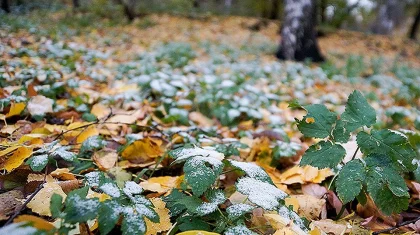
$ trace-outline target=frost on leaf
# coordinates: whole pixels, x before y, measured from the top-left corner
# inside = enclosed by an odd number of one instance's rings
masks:
[[[251,205],[245,204],[239,203],[241,204],[235,204],[227,208],[226,211],[228,214],[229,219],[234,220],[246,214],[247,213],[252,211],[255,207]]]
[[[141,194],[143,190],[141,186],[133,181],[128,181],[127,183],[126,181],[124,188],[123,187],[123,192],[128,196],[130,197],[137,194]]]
[[[179,148],[171,151],[170,154],[175,160],[176,158],[176,162],[180,162],[192,157],[198,156],[207,157],[211,158],[216,159],[220,162],[225,158],[224,154],[216,151],[215,152],[214,148],[209,147],[205,148],[202,148],[194,146],[193,148]]]
[[[65,221],[71,223],[84,222],[95,218],[97,214],[97,209],[100,205],[97,198],[90,199],[86,198],[88,190],[88,186],[83,188],[71,191],[67,197],[65,203],[65,207],[64,211],[65,215]]]
[[[299,228],[295,228],[295,230],[303,230],[304,232],[308,232],[308,229],[304,221],[297,213],[292,210],[291,210],[284,206],[283,206],[279,208],[278,213],[283,219],[285,219],[287,224],[291,224],[293,221],[293,225],[297,226]]]
[[[205,194],[207,199],[210,202],[205,202],[196,208],[196,213],[200,215],[205,215],[209,214],[213,212],[217,209],[218,205],[223,203],[224,201],[225,203],[226,198],[223,192],[224,191],[216,190],[212,190],[210,191],[209,191]]]
[[[72,152],[68,151],[71,147],[69,146],[62,146],[58,144],[59,145],[56,145],[52,152],[53,155],[56,155],[67,161],[74,161],[76,158],[76,154]]]
[[[41,95],[37,95],[37,96],[31,98],[31,99],[28,103],[27,108],[29,112],[32,116],[42,116],[46,114],[46,113],[50,113],[53,112],[53,106],[54,100],[51,99]]]
[[[112,197],[120,197],[121,195],[121,194],[120,190],[116,184],[109,182],[110,183],[105,183],[100,186],[99,189],[100,189],[105,193]]]
[[[27,163],[31,168],[32,170],[36,171],[40,171],[43,169],[44,169],[48,162],[48,155],[46,154],[40,154],[42,155],[37,155],[30,158]]]
[[[248,177],[243,178],[239,179],[236,185],[237,190],[241,193],[248,196],[249,201],[250,201],[263,208],[268,210],[272,210],[276,208],[280,205],[279,201],[284,199],[288,195],[273,185],[259,180]]]
[[[99,185],[100,179],[100,175],[101,173],[97,171],[94,172],[86,173],[85,178],[87,182],[90,187],[98,187]]]
[[[233,167],[242,171],[248,176],[262,181],[272,183],[272,181],[268,174],[266,173],[264,169],[257,165],[252,163],[235,161],[233,160],[229,160],[230,163]]]
[[[224,234],[227,235],[256,235],[258,234],[254,232],[249,229],[244,225],[236,225],[238,226],[230,227],[228,228]]]

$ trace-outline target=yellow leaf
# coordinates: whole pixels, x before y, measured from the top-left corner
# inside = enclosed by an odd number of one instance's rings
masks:
[[[163,151],[161,147],[162,143],[162,141],[157,139],[145,138],[144,139],[138,140],[137,140],[126,148],[122,153],[122,157],[127,160],[134,160],[134,162],[142,163],[148,161],[149,161],[153,158],[160,157],[163,153]]]
[[[7,115],[6,113],[6,117],[10,117],[13,116],[18,115],[25,109],[26,105],[26,104],[22,102],[20,103],[12,103],[11,107],[8,113]]]
[[[285,199],[285,203],[287,206],[292,205],[293,205],[293,210],[299,214],[300,215],[312,220],[316,219],[320,219],[319,218],[322,212],[326,213],[326,203],[325,199],[320,199],[310,195],[291,195],[291,196]]]
[[[34,227],[40,230],[44,230],[49,231],[53,229],[54,229],[54,225],[47,221],[47,220],[31,215],[21,215],[19,216],[12,221],[15,223],[24,222],[28,222]]]
[[[45,134],[25,134],[27,135],[23,135],[18,141],[19,144],[25,143],[26,141],[30,141],[30,140],[42,138],[48,136]]]
[[[270,223],[273,228],[278,230],[275,234],[281,235],[280,234],[288,235],[290,234],[297,235],[307,235],[307,233],[303,231],[300,227],[294,224],[290,219],[282,217],[281,215],[277,214],[264,214],[264,216]]]
[[[149,179],[146,181],[140,183],[140,186],[146,190],[152,191],[153,192],[164,193],[169,191],[173,188],[175,188],[179,186],[181,182],[179,179],[181,177],[162,176],[164,177],[153,177]]]
[[[187,231],[176,234],[179,235],[219,235],[221,234],[210,232],[199,230],[190,230],[192,231]]]
[[[60,186],[55,182],[46,182],[43,187],[27,205],[27,207],[31,209],[34,212],[38,214],[47,216],[51,216],[50,206],[50,202],[51,198],[54,193],[61,195],[63,197],[63,201],[66,197],[66,195]]]
[[[4,156],[12,152],[20,147],[21,146],[15,145],[13,146],[12,146],[1,151],[0,152],[0,157]]]
[[[82,131],[81,132],[77,137],[77,143],[81,143],[87,139],[92,136],[96,136],[99,135],[99,131],[97,129],[93,124]]]
[[[149,235],[155,235],[162,232],[169,230],[172,226],[172,224],[170,221],[170,217],[169,213],[170,213],[169,209],[166,208],[166,204],[162,199],[158,198],[152,198],[151,201],[153,203],[155,212],[159,215],[159,223],[154,223],[149,220],[149,219],[145,218],[146,226],[147,224],[147,229],[146,234]]]
[[[13,154],[13,155],[8,158],[4,164],[3,168],[10,172],[17,168],[18,167],[29,157],[30,157],[33,151],[32,148],[30,148],[22,146],[22,147],[17,148],[17,149]]]

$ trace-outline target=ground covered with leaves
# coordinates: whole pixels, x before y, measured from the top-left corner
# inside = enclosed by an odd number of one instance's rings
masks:
[[[35,16],[17,18],[2,16],[0,76],[0,169],[0,219],[4,225],[0,230],[2,234],[161,234],[198,234],[184,231],[201,230],[202,234],[364,234],[398,226],[398,231],[411,233],[420,232],[419,215],[420,181],[420,73],[417,48],[409,43],[396,44],[389,39],[369,37],[360,41],[360,35],[341,32],[321,39],[321,47],[330,60],[322,64],[279,62],[272,56],[277,44],[277,24],[271,23],[261,31],[252,31],[253,19],[234,17],[225,18],[215,17],[197,20],[163,15],[148,16],[130,25],[109,25],[106,21],[94,22],[92,27],[79,28],[83,16],[67,19],[69,14],[60,12],[53,17],[62,23],[53,27]],[[369,48],[381,54],[348,55]],[[351,45],[345,50],[343,45],[356,39],[359,46]],[[342,34],[352,35],[343,40]]]

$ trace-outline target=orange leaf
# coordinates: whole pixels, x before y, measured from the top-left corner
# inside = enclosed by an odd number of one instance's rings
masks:
[[[46,230],[48,231],[53,229],[54,227],[54,225],[46,220],[32,215],[21,215],[19,216],[12,221],[15,223],[24,222],[28,222],[34,227],[40,230]]]
[[[27,148],[29,147],[21,146],[23,147],[18,147],[16,151],[13,154],[13,155],[8,158],[4,164],[3,169],[7,170],[9,172],[13,171],[15,169],[21,165],[28,157],[30,157],[33,151],[32,148]]]

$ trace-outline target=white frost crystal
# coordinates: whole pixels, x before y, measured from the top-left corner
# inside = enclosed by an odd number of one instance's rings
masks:
[[[32,97],[30,101],[28,103],[27,108],[29,112],[32,116],[37,116],[35,115],[41,116],[46,115],[44,114],[53,112],[53,105],[54,101],[51,99],[41,95],[37,95],[37,96]]]

